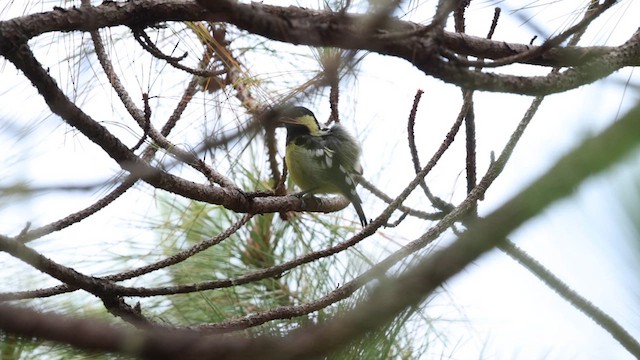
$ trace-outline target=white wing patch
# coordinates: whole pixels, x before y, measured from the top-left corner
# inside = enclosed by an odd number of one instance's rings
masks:
[[[363,175],[363,169],[359,161],[357,161],[354,168],[354,172],[359,175]]]
[[[332,163],[333,161],[332,156],[326,156],[325,159],[326,166],[327,168],[331,168],[332,167]]]
[[[345,174],[345,181],[349,186],[353,186],[353,181],[350,176],[349,176]]]
[[[323,148],[314,150],[313,151],[313,155],[315,159],[319,162],[321,167],[327,168],[331,168],[333,165],[333,159],[334,151],[326,147]]]

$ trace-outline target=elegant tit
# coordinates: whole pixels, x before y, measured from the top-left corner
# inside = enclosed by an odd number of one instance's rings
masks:
[[[332,193],[341,194],[351,201],[359,217],[362,226],[366,226],[368,222],[362,207],[362,202],[356,190],[355,176],[362,174],[362,168],[359,161],[361,150],[356,140],[341,126],[337,124],[329,128],[321,128],[313,113],[305,107],[289,107],[280,112],[278,116],[280,122],[284,124],[287,131],[285,161],[291,178],[304,194],[315,194]]]

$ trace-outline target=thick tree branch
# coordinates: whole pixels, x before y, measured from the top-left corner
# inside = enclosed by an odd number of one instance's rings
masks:
[[[589,48],[572,47],[551,49],[531,58],[523,59],[527,63],[558,67],[577,66],[575,70],[545,77],[527,77],[477,73],[439,57],[440,49],[464,55],[490,59],[498,59],[523,53],[535,52],[536,47],[519,44],[509,44],[466,35],[441,32],[435,35],[430,32],[430,27],[390,18],[377,31],[362,31],[367,22],[368,16],[318,11],[294,7],[279,7],[254,3],[248,4],[225,0],[216,1],[198,0],[210,12],[204,11],[196,2],[181,0],[146,0],[122,3],[106,2],[100,6],[53,11],[21,17],[0,23],[0,53],[4,53],[37,35],[53,31],[90,31],[98,28],[122,25],[138,28],[166,21],[203,20],[228,22],[248,31],[275,40],[314,46],[331,46],[349,49],[367,50],[402,58],[412,63],[426,74],[457,85],[472,89],[509,92],[532,95],[541,95],[568,90],[601,78],[623,67],[640,65],[639,36],[634,37],[622,48],[597,47]]]
[[[640,32],[638,32],[626,43],[600,58],[596,58],[564,73],[530,77],[479,73],[447,61],[438,55],[446,42],[442,39],[441,32],[431,31],[430,26],[420,30],[406,31],[408,27],[420,26],[400,21],[389,21],[386,27],[375,32],[362,30],[362,25],[366,20],[366,16],[352,16],[323,12],[317,12],[296,8],[258,7],[253,4],[243,4],[228,0],[223,1],[199,0],[197,1],[213,13],[223,12],[227,13],[226,21],[250,32],[276,40],[297,44],[317,46],[332,46],[350,49],[361,49],[404,58],[426,74],[465,88],[490,91],[511,92],[526,95],[542,95],[569,90],[594,81],[606,76],[630,63],[640,61]]]

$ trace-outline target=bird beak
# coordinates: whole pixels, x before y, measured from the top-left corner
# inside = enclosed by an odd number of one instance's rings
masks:
[[[261,121],[265,126],[270,127],[283,127],[287,124],[296,124],[296,119],[289,117],[284,115],[282,110],[276,109],[267,110],[267,111],[261,115]]]

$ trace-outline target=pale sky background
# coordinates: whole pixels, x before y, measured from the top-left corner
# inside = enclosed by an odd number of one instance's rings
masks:
[[[619,359],[633,358],[611,336],[567,303],[506,255],[494,250],[447,284],[445,293],[432,299],[427,314],[440,319],[433,324],[444,340],[436,342],[424,358],[485,359]],[[637,150],[633,158],[615,171],[586,181],[573,196],[557,203],[513,233],[511,239],[586,298],[612,316],[635,337],[640,339],[639,283],[638,234],[611,220],[624,212],[617,201],[621,188],[638,183],[640,164]],[[425,90],[415,124],[423,165],[440,144],[458,112],[461,102],[460,89],[427,77],[403,60],[370,53],[362,64],[357,82],[341,98],[342,121],[363,142],[365,177],[390,194],[397,194],[413,176],[406,143],[406,120],[417,88]],[[91,183],[109,178],[117,166],[54,116],[48,116],[42,100],[11,65],[0,66],[0,162],[0,187],[26,180],[35,185]],[[640,98],[636,89],[624,87],[626,80],[639,84],[639,74],[626,68],[605,80],[545,100],[510,161],[481,204],[481,215],[490,212],[543,172],[584,137],[599,132]],[[129,238],[152,242],[155,234],[137,225],[158,212],[151,189],[145,185],[130,192],[115,205],[100,211],[100,220],[90,219],[30,244],[62,263],[81,263],[77,270],[90,269],[96,275],[114,270],[96,260],[115,254],[126,254],[132,250],[122,239]],[[483,37],[487,33],[495,5],[504,10],[493,39],[527,44],[534,34],[544,38],[537,28],[552,34],[567,28],[588,1],[566,0],[545,2],[475,0],[467,14],[467,33]],[[532,99],[527,96],[477,93],[475,98],[478,150],[479,178],[488,167],[491,150],[498,154]],[[17,204],[0,204],[0,232],[14,236],[29,220],[40,226],[93,203],[103,192],[47,193]],[[619,45],[637,29],[640,1],[624,0],[591,26],[580,45]],[[458,141],[426,179],[435,194],[455,203],[464,197],[463,141]],[[55,67],[55,76],[63,80],[80,68],[87,70],[77,83],[90,84],[91,73],[101,71],[83,62],[75,68],[64,66],[64,54],[79,45],[79,37],[52,39],[51,46],[39,49],[37,56]],[[94,92],[78,95],[90,114],[101,121],[111,122],[123,113],[104,82]],[[385,236],[371,239],[390,248],[411,241],[425,230],[423,224],[407,222],[398,234],[384,229],[384,235],[396,234],[391,245]],[[270,74],[274,68],[281,69],[284,82],[291,63],[247,63],[253,75]],[[406,21],[427,22],[437,1],[428,1],[405,16]],[[368,217],[376,217],[384,204],[360,188]],[[159,85],[139,74],[126,80],[133,91],[144,91]],[[1,253],[0,262],[17,272],[29,268]],[[549,69],[515,67],[503,71],[545,74]],[[32,130],[27,144],[13,129],[22,127]],[[12,287],[10,276],[0,275],[0,292]],[[61,2],[51,1],[44,6],[35,6],[25,13],[50,9]],[[328,105],[314,110],[320,120],[329,117]],[[134,139],[136,133],[113,124],[113,129]],[[418,196],[409,200],[407,205],[422,206],[425,200]],[[356,219],[350,207],[341,216]],[[123,213],[123,203],[131,205],[131,213]],[[276,5],[289,5],[295,2],[269,1]],[[97,254],[95,244],[108,251]],[[126,64],[128,53],[121,54],[121,61]],[[3,20],[15,15],[2,12]],[[277,45],[290,50],[291,45]],[[269,79],[277,84],[279,77]]]

